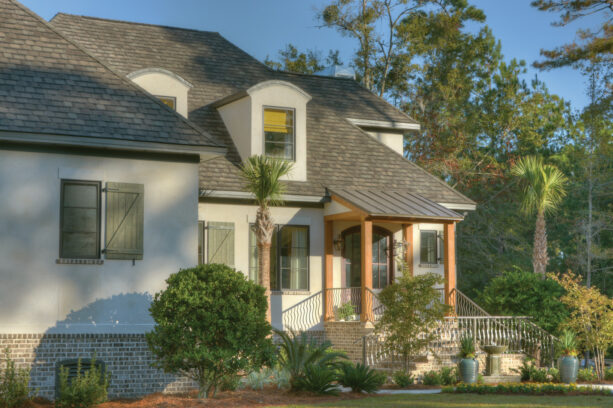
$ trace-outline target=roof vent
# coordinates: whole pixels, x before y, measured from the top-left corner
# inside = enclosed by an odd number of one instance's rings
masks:
[[[341,65],[333,65],[328,67],[327,67],[322,70],[315,73],[317,75],[341,78],[346,78],[355,79],[355,72],[352,68]]]

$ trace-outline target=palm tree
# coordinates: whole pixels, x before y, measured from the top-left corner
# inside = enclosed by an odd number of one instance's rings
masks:
[[[512,169],[512,174],[520,178],[523,185],[523,195],[522,210],[527,214],[537,213],[534,237],[533,258],[533,271],[545,277],[546,267],[548,263],[546,226],[545,215],[555,212],[566,194],[565,187],[567,180],[565,176],[557,167],[544,163],[542,157],[528,156],[519,160]]]
[[[271,240],[274,229],[274,223],[272,219],[269,207],[282,204],[281,198],[287,186],[279,180],[291,171],[293,164],[283,160],[257,155],[249,158],[241,167],[241,174],[246,183],[245,190],[253,194],[258,207],[254,229],[257,241],[258,257],[258,274],[259,284],[265,288],[268,301],[267,320],[271,323],[270,298],[270,258]]]

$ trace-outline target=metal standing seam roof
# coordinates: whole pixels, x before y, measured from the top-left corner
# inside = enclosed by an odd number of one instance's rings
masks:
[[[404,191],[364,190],[342,189],[329,189],[331,195],[335,195],[364,211],[372,216],[397,217],[438,219],[457,220],[462,220],[463,216],[437,203],[416,194]]]

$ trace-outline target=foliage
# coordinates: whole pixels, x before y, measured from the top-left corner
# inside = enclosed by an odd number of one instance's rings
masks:
[[[246,162],[242,164],[240,173],[245,183],[244,189],[253,195],[258,206],[255,223],[253,227],[256,236],[258,253],[258,281],[265,289],[265,294],[267,302],[267,308],[265,312],[267,321],[271,323],[270,286],[270,249],[272,236],[274,229],[274,223],[268,206],[282,204],[282,196],[288,187],[280,179],[291,172],[293,164],[286,161],[262,155],[257,155],[248,158]]]
[[[423,375],[422,382],[424,385],[433,386],[442,385],[443,381],[439,372],[433,370],[427,372]]]
[[[591,367],[585,367],[587,368],[579,369],[577,375],[577,379],[582,382],[593,382],[598,380],[598,376],[594,369]]]
[[[595,287],[588,288],[581,283],[581,279],[569,271],[566,275],[559,276],[551,275],[567,292],[561,299],[571,310],[569,319],[565,325],[575,332],[586,349],[593,351],[595,356],[595,366],[597,375],[600,380],[604,379],[604,360],[606,351],[613,343],[613,299],[604,295]]]
[[[362,392],[373,393],[379,389],[386,381],[386,376],[383,374],[367,366],[360,363],[354,364],[350,363],[346,363],[341,366],[339,381],[342,386],[349,387],[354,392]]]
[[[574,384],[535,383],[502,383],[497,385],[481,384],[473,384],[461,383],[454,387],[447,387],[443,389],[443,393],[466,393],[489,394],[516,394],[539,395],[545,394],[550,395],[563,395],[571,393],[585,395],[605,395],[610,396],[610,390],[585,386],[578,386]]]
[[[314,385],[317,381],[327,377],[327,369],[333,372],[340,364],[340,360],[347,358],[344,353],[331,350],[331,343],[327,341],[320,343],[305,332],[299,333],[293,332],[287,333],[276,329],[275,332],[281,339],[280,350],[278,362],[281,367],[289,373],[289,382],[291,390],[299,390],[306,386]],[[303,381],[307,374],[307,369],[312,366],[317,366],[311,372],[313,382],[309,381]]]
[[[401,277],[381,291],[378,299],[385,309],[381,318],[376,324],[374,332],[385,333],[384,347],[388,352],[400,355],[403,361],[405,371],[407,371],[409,360],[421,352],[427,350],[429,344],[438,337],[435,330],[450,308],[441,302],[439,293],[434,286],[443,282],[439,275],[429,273],[412,277],[409,273],[403,273]]]
[[[477,298],[480,305],[491,314],[498,315],[530,316],[535,324],[551,333],[558,333],[560,324],[566,320],[569,314],[568,308],[560,300],[565,291],[558,283],[549,278],[543,279],[531,272],[516,268],[505,272],[490,281]]]
[[[455,367],[442,367],[440,371],[440,376],[442,385],[452,385],[457,383],[458,381],[458,375],[457,371]]]
[[[285,49],[279,51],[279,61],[270,60],[267,55],[264,63],[271,68],[277,70],[281,70],[289,72],[307,74],[313,74],[324,69],[326,66],[337,65],[342,65],[339,55],[340,53],[338,50],[334,51],[330,50],[324,62],[319,52],[312,50],[308,50],[305,52],[299,52],[297,48],[292,44],[287,44]]]
[[[266,367],[259,370],[253,371],[243,378],[240,384],[240,388],[248,388],[254,390],[262,390],[265,385],[272,384],[277,386],[277,388],[282,389],[289,388],[289,374],[286,370],[278,369],[273,369]]]
[[[16,368],[15,362],[11,357],[10,351],[7,347],[4,352],[4,369],[0,364],[0,407],[15,408],[23,406],[30,399],[29,394],[29,388],[30,374],[29,370]]]
[[[560,343],[559,343],[561,354],[564,356],[568,356],[577,357],[577,343],[575,334],[569,330],[564,330],[560,339]]]
[[[548,377],[547,377],[549,382],[555,382],[557,383],[561,381],[560,377],[560,373],[559,369],[555,368],[556,367],[552,367],[548,369]]]
[[[519,374],[521,381],[531,381],[534,376],[534,372],[538,369],[535,365],[533,359],[529,358],[525,358],[522,363],[519,369],[513,369],[511,370]]]
[[[401,388],[405,388],[414,383],[414,379],[413,376],[406,372],[402,371],[398,371],[393,373],[392,378],[395,384],[399,386]]]
[[[336,318],[339,320],[349,320],[355,313],[354,308],[351,302],[346,302],[336,309]]]
[[[605,370],[605,380],[609,381],[613,381],[613,367],[610,367]]]
[[[475,347],[474,340],[473,336],[469,333],[464,333],[460,340],[460,349],[459,356],[462,358],[468,358],[470,359],[475,358]]]
[[[302,390],[323,395],[336,395],[339,393],[339,389],[335,382],[338,378],[337,371],[327,364],[310,364],[304,367],[303,375],[297,378],[293,385],[293,390]]]
[[[147,341],[150,349],[157,358],[155,365],[166,372],[179,373],[196,381],[200,388],[200,396],[213,397],[222,379],[244,370],[256,369],[271,361],[273,353],[272,341],[270,337],[271,328],[266,319],[266,299],[263,288],[246,279],[244,275],[225,265],[209,264],[182,270],[167,279],[168,288],[156,294],[150,308],[151,314],[156,323],[153,331],[147,334]]]
[[[87,408],[103,402],[107,400],[107,391],[110,379],[110,375],[100,369],[95,365],[95,357],[92,359],[90,368],[86,370],[82,370],[81,359],[78,360],[77,367],[76,376],[69,378],[69,367],[60,367],[59,380],[59,393],[54,405],[58,408]]]
[[[238,389],[240,385],[241,376],[237,375],[229,375],[224,377],[223,377],[221,381],[219,386],[221,391],[234,391]]]

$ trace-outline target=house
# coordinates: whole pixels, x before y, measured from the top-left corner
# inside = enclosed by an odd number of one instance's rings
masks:
[[[186,381],[152,370],[143,334],[153,326],[147,309],[152,294],[163,288],[166,277],[181,268],[208,262],[226,263],[256,279],[257,251],[251,228],[257,210],[250,195],[244,192],[238,166],[251,155],[266,154],[294,162],[283,206],[271,209],[276,225],[272,250],[272,324],[277,328],[309,330],[315,335],[338,337],[334,311],[345,302],[353,306],[359,321],[351,322],[354,338],[367,331],[377,315],[376,293],[395,279],[405,262],[408,273],[438,272],[444,279],[440,294],[449,305],[456,301],[455,226],[476,203],[403,157],[403,134],[419,129],[418,123],[350,78],[293,74],[271,70],[216,33],[63,14],[47,23],[14,0],[0,0],[0,234],[0,347],[11,346],[32,370],[32,386],[51,398],[55,385],[55,369],[60,362],[96,352],[112,373],[111,395],[138,395],[159,390],[174,391],[189,386]],[[348,338],[348,330],[342,329],[340,337]]]

